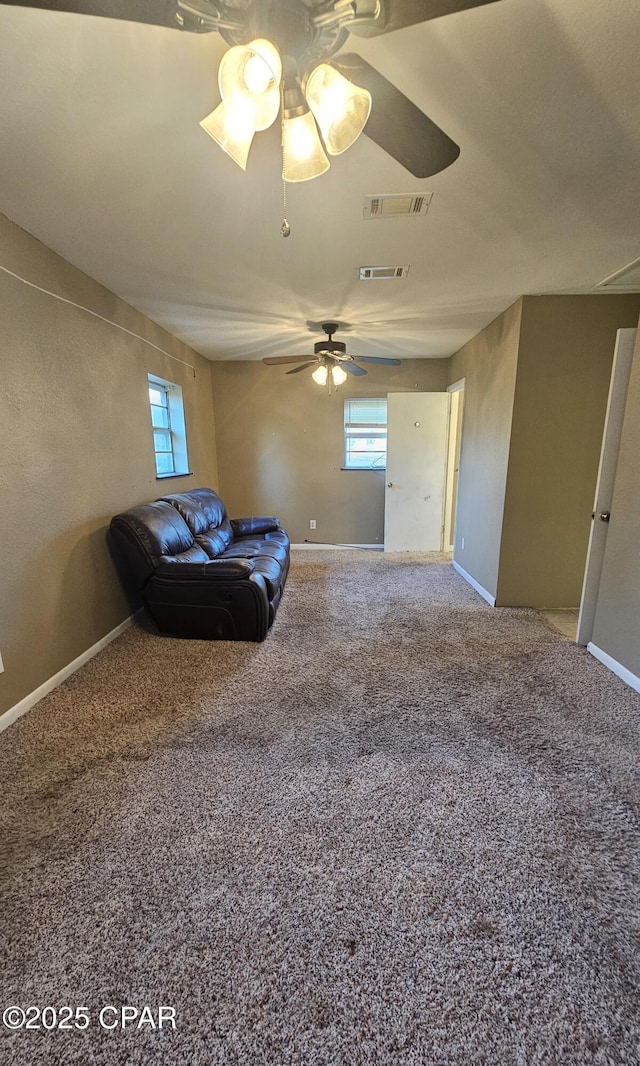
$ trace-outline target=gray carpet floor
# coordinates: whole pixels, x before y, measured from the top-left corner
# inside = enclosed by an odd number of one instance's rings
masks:
[[[87,1007],[87,1029],[51,1029],[51,1011],[30,1031],[0,1028],[0,1060],[11,1064],[260,1064],[314,1066],[605,1064],[640,1064],[638,788],[640,697],[586,653],[554,630],[533,610],[490,609],[440,556],[299,551],[274,628],[263,645],[177,641],[133,627],[0,736],[2,787],[2,1006]],[[110,1027],[122,1005],[151,1009],[140,1027],[101,1028],[99,1010]],[[175,1008],[176,1028],[153,1029],[159,1004]]]

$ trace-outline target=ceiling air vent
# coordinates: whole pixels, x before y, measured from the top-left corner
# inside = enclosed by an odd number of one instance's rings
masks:
[[[640,292],[640,256],[638,258],[627,264],[598,283],[595,287],[596,289],[622,293],[626,292],[631,293]]]
[[[359,268],[359,280],[388,280],[407,277],[409,270],[409,265],[401,266],[367,266]]]
[[[426,215],[433,195],[430,191],[414,194],[391,194],[369,195],[365,196],[363,212],[363,217],[369,220],[386,218],[409,217],[416,217]]]

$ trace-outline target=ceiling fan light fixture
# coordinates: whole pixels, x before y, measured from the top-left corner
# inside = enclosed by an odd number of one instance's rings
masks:
[[[320,63],[310,72],[305,85],[305,96],[322,134],[328,152],[333,155],[338,155],[345,151],[352,145],[363,130],[369,117],[372,101],[371,95],[367,90],[356,85],[327,63]]]
[[[245,81],[252,92],[264,92],[269,89],[272,81],[279,87],[282,75],[282,63],[280,55],[276,46],[265,38],[256,38],[247,46],[254,54],[249,57],[245,66],[244,75]]]
[[[286,182],[299,182],[309,180],[322,174],[329,168],[330,164],[322,145],[314,117],[307,108],[304,113],[288,117],[286,110],[283,117],[282,136],[283,162],[283,177]]]
[[[341,366],[335,365],[331,368],[331,372],[333,383],[336,387],[344,383],[347,379],[347,374]]]
[[[318,385],[323,386],[326,384],[328,375],[328,369],[326,365],[321,364],[312,372],[312,378]]]
[[[254,110],[254,131],[258,132],[267,129],[276,120],[280,107],[280,83],[282,75],[282,65],[280,56],[275,46],[265,39],[258,38],[246,45],[240,45],[230,48],[221,60],[218,73],[219,90],[223,101],[228,105],[241,100],[251,104]]]
[[[246,100],[236,100],[229,106],[223,102],[212,112],[201,121],[200,125],[233,160],[245,171],[248,155],[255,131],[253,106]]]

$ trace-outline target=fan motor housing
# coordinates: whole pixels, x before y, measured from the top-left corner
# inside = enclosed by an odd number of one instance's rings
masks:
[[[346,344],[342,342],[325,340],[314,343],[314,353],[317,355],[327,355],[334,356],[338,358],[342,358],[346,356]]]
[[[314,5],[310,6],[302,0],[227,0],[227,6],[222,2],[222,10],[238,19],[238,29],[220,29],[221,36],[230,44],[245,44],[253,39],[263,37],[275,44],[281,55],[293,57],[302,68],[308,61],[330,56],[343,45],[348,35],[346,28],[340,25],[316,26],[313,21]]]
[[[248,23],[256,37],[266,37],[278,47],[281,55],[297,56],[306,51],[314,36],[314,28],[307,7],[299,0],[252,0],[248,9]]]

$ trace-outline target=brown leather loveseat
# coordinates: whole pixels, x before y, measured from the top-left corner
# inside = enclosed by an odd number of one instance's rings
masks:
[[[207,487],[169,496],[116,515],[109,524],[113,541],[136,581],[147,611],[161,632],[188,638],[257,641],[264,640],[273,621],[285,584],[289,568],[289,538],[274,516],[256,516],[229,520],[224,503],[214,491]]]

